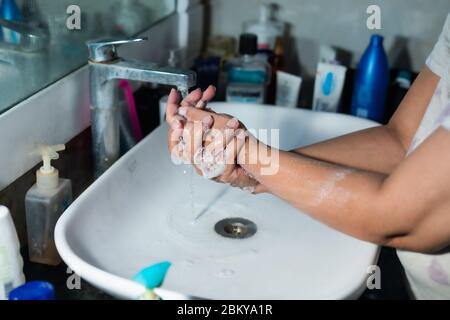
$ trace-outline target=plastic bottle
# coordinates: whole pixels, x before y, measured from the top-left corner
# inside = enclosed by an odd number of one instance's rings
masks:
[[[22,17],[19,8],[14,0],[2,0],[0,6],[0,18],[11,21],[21,21]],[[17,33],[9,29],[4,27],[0,27],[0,40],[10,43],[15,44],[19,44],[20,40],[20,35]]]
[[[365,51],[358,65],[356,74],[355,85],[353,93],[351,111],[353,115],[370,119],[375,121],[382,122],[384,118],[385,105],[387,89],[389,78],[389,69],[387,56],[383,47],[383,37],[378,35],[372,35],[369,46]]]
[[[284,32],[284,24],[281,22],[275,21],[272,19],[273,9],[273,5],[269,4],[261,4],[260,9],[260,16],[258,21],[250,21],[244,24],[244,31],[247,33],[251,33],[256,35],[258,39],[258,50],[269,50],[273,51],[275,47],[275,43],[277,36],[282,36]]]
[[[256,57],[257,49],[257,37],[253,34],[242,34],[240,38],[239,50],[240,56],[236,59],[231,60],[228,69],[228,84],[227,88],[226,99],[229,102],[260,103],[265,103],[266,88],[268,83],[268,78],[270,66]]]
[[[4,300],[7,299],[9,292],[15,288],[21,285],[26,281],[22,270],[23,268],[23,261],[20,252],[20,245],[14,224],[8,209],[4,206],[0,206],[0,300]]]
[[[9,300],[54,300],[55,296],[54,287],[50,283],[42,281],[32,281],[18,287],[10,292],[8,296]]]
[[[51,161],[60,158],[57,152],[65,149],[65,145],[56,145],[54,146],[40,146],[39,151],[43,160],[43,165],[37,172],[37,183],[27,192],[25,200],[29,255],[30,261],[51,265],[58,265],[61,261],[54,242],[54,229],[57,221],[66,208],[72,203],[72,192],[71,181],[66,179],[60,179],[58,170],[51,166]]]
[[[285,55],[282,39],[279,35],[276,39],[275,48],[273,53],[268,60],[271,66],[270,82],[268,87],[267,102],[270,104],[275,104],[276,97],[277,75],[277,71],[284,71],[284,53]]]

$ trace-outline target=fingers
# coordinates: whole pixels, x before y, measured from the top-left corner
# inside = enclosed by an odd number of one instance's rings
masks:
[[[214,112],[191,107],[183,107],[178,108],[178,114],[185,118],[189,121],[195,122],[196,121],[201,121],[205,116],[210,115],[213,117],[213,128],[220,130],[226,129],[226,125],[230,119],[230,116],[223,114],[218,114]]]
[[[176,90],[172,89],[169,95],[167,103],[166,116],[166,120],[169,125],[173,122],[173,117],[177,115],[178,113],[179,104],[180,96]]]
[[[227,146],[234,137],[235,135],[235,131],[240,127],[239,121],[235,118],[231,118],[227,123],[223,132],[218,130],[213,130],[216,134],[214,135],[213,142],[207,146],[212,155],[217,155],[224,151]]]
[[[188,96],[182,100],[181,105],[183,107],[195,107],[195,105],[199,102],[203,95],[202,91],[199,88],[195,90],[188,94]]]
[[[202,119],[209,115],[212,115],[211,112],[205,111],[197,108],[181,106],[178,110],[178,114],[183,117],[185,118],[189,121],[195,122],[196,121],[202,121]]]
[[[197,132],[194,132],[194,153],[196,153],[199,149],[203,147],[203,145],[204,137],[206,133],[211,127],[213,123],[213,118],[209,115],[202,119],[201,125],[201,130],[197,130]]]
[[[204,156],[204,152],[205,148],[203,147],[205,134],[211,127],[213,123],[213,120],[211,116],[208,116],[203,119],[201,123],[196,121],[194,128],[193,136],[194,136],[193,140],[192,161],[195,165],[199,165],[202,160]]]
[[[189,122],[185,125],[184,130],[182,136],[182,140],[185,144],[183,152],[183,156],[182,156],[185,161],[189,163],[192,163],[193,151],[193,141],[194,123],[190,122]]]
[[[173,117],[178,114],[180,105],[181,107],[194,107],[201,110],[206,108],[208,102],[214,98],[216,92],[216,88],[211,85],[203,92],[199,89],[192,91],[186,98],[182,100],[180,104],[180,95],[176,89],[172,89],[169,95],[167,104],[166,117],[166,122],[170,125],[173,120]],[[209,108],[208,111],[212,111]]]
[[[179,157],[181,156],[178,149],[180,146],[179,145],[183,132],[184,126],[185,121],[183,117],[177,115],[172,118],[172,123],[171,121],[168,133],[168,146],[169,150],[174,156]]]
[[[187,162],[191,163],[195,163],[195,157],[198,152],[203,149],[204,136],[206,132],[210,129],[213,123],[213,119],[209,114],[200,122],[188,122],[184,127],[182,134],[182,140],[185,144],[184,148],[183,159]]]
[[[214,86],[210,85],[203,93],[202,97],[201,98],[197,103],[195,106],[198,109],[206,109],[207,103],[213,99],[216,93],[216,89]]]
[[[226,148],[224,152],[224,158],[226,166],[223,176],[228,178],[232,174],[235,169],[237,156],[243,147],[245,143],[246,136],[244,130],[236,130],[232,140],[228,143]]]

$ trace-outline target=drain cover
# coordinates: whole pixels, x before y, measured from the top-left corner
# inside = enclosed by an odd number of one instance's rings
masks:
[[[229,238],[238,239],[243,239],[248,238],[254,235],[257,230],[257,226],[252,221],[242,218],[228,218],[219,221],[215,225],[215,231],[222,236]]]

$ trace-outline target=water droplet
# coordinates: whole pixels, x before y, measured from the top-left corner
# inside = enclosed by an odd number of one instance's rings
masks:
[[[225,278],[230,277],[234,275],[235,273],[235,271],[230,269],[223,269],[215,275],[218,277],[223,278]]]
[[[195,263],[193,260],[192,260],[189,259],[185,260],[182,262],[184,266],[189,267],[193,267]]]
[[[182,97],[182,99],[184,99],[188,96],[189,92],[189,89],[188,89],[184,87],[178,87],[178,89]]]

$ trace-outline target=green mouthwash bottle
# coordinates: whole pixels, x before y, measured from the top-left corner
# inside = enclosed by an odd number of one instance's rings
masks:
[[[257,103],[261,104],[265,103],[266,93],[266,89],[268,82],[269,68],[271,67],[256,56],[257,50],[257,36],[249,33],[240,35],[239,52],[240,56],[238,58],[231,60],[228,69],[228,84],[226,94],[226,102],[251,103]]]

